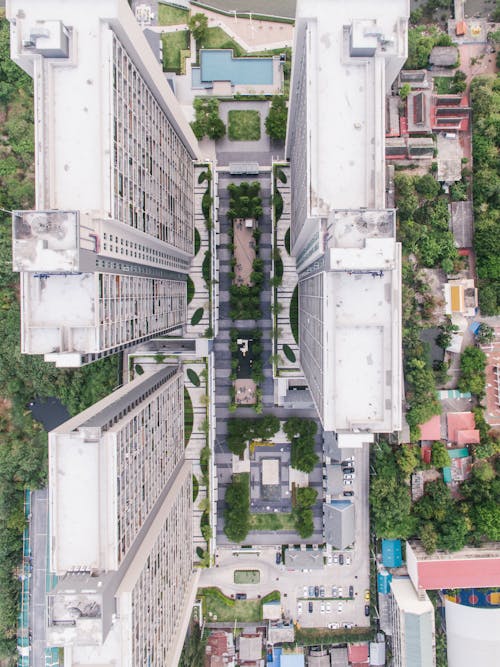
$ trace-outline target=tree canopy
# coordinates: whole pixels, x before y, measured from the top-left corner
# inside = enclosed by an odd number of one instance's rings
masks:
[[[286,139],[287,118],[288,112],[286,98],[283,96],[274,96],[267,116],[265,122],[266,133],[273,139],[283,141]]]
[[[227,537],[232,541],[236,543],[240,543],[244,541],[248,533],[250,526],[250,498],[249,473],[241,473],[239,474],[233,474],[231,484],[227,487],[225,497],[224,524],[224,531]]]
[[[469,346],[463,351],[460,361],[460,370],[461,374],[459,380],[458,387],[461,392],[470,392],[481,398],[484,396],[486,380],[485,372],[486,364],[486,355],[480,348]]]

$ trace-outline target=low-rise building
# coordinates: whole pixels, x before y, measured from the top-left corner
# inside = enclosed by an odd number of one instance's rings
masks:
[[[343,549],[353,544],[355,537],[355,511],[354,504],[348,500],[341,500],[335,501],[334,500],[323,504],[323,511],[324,533],[326,543],[338,549]]]

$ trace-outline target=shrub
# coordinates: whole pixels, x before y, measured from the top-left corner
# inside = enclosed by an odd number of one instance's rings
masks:
[[[134,368],[134,369],[137,374],[137,375],[141,375],[144,373],[144,369],[143,368],[140,364],[136,364]]]
[[[225,497],[224,526],[224,531],[227,537],[233,542],[240,543],[246,539],[250,526],[250,498],[249,473],[242,473],[240,474],[233,474],[231,484],[227,487]]]
[[[198,308],[193,314],[192,318],[191,319],[191,324],[192,326],[196,326],[200,322],[202,318],[204,313],[204,309],[202,308]]]
[[[205,251],[204,259],[202,265],[202,276],[207,284],[211,281],[211,251]]]
[[[275,221],[278,222],[282,216],[283,210],[283,199],[281,194],[279,190],[275,187],[273,201],[275,212]]]
[[[199,492],[199,483],[197,478],[194,474],[192,477],[193,498],[193,502],[197,499]]]
[[[196,229],[195,228],[194,245],[194,255],[196,256],[200,249],[201,245],[201,238],[198,230]]]
[[[285,344],[283,346],[283,352],[288,360],[292,363],[296,363],[296,356],[294,352],[290,347],[289,345]]]
[[[288,228],[285,234],[284,241],[285,248],[288,254],[290,255],[291,254],[291,250],[290,241],[291,243],[290,234],[290,228]]]
[[[289,317],[292,333],[296,343],[298,344],[299,338],[298,306],[298,285],[296,285],[294,289],[290,303],[289,312]]]
[[[194,296],[195,292],[195,286],[190,276],[188,276],[187,279],[187,303],[189,304],[192,300]]]
[[[195,387],[199,387],[200,385],[200,379],[198,375],[193,369],[189,368],[187,370],[187,375],[190,381]]]
[[[280,141],[284,141],[286,137],[287,117],[288,110],[287,109],[286,100],[284,96],[274,96],[271,105],[268,115],[265,122],[266,133],[273,139]]]

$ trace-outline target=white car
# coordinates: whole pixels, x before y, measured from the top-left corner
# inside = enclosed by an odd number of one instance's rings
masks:
[[[327,627],[330,629],[338,629],[340,626],[340,624],[336,622],[332,623],[329,623]]]
[[[351,558],[350,556],[346,556],[345,558],[345,562],[347,565],[351,564]]]
[[[308,586],[304,586],[303,589],[303,597],[308,597]]]
[[[331,611],[332,611],[330,602],[327,602],[326,605],[326,613],[331,613]]]
[[[333,557],[332,554],[328,554],[327,559],[328,564],[331,565],[333,561]]]
[[[344,460],[351,462],[354,462],[355,461],[355,457],[354,455],[350,457],[348,457]]]
[[[322,603],[320,607],[320,613],[323,614],[325,613],[325,605]]]
[[[338,605],[338,613],[341,613],[343,609],[343,607],[342,602],[339,602]]]
[[[340,587],[338,589],[338,597],[343,597],[343,589],[344,588]]]
[[[353,481],[350,479],[344,479],[344,485],[348,486],[353,484]]]
[[[338,563],[338,554],[334,554],[333,557],[333,561],[334,563]]]
[[[332,586],[332,597],[334,597],[334,598],[338,596],[338,590],[336,586]]]
[[[353,473],[347,473],[349,474],[344,474],[344,480],[351,480],[355,478],[355,474]]]
[[[297,605],[297,614],[300,615],[302,614],[302,602],[299,601]]]

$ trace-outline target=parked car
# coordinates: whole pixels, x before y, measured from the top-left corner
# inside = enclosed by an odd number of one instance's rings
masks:
[[[332,611],[330,602],[327,602],[326,605],[326,613],[331,613],[331,611]]]
[[[314,589],[314,595],[316,598],[319,597],[319,586],[315,586]]]
[[[344,474],[344,480],[350,480],[355,479],[355,475],[353,474]]]
[[[320,586],[320,597],[324,598],[325,596],[325,588],[324,586]]]
[[[245,593],[236,593],[235,597],[237,601],[238,600],[246,600],[247,598],[247,594]]]
[[[348,496],[349,497],[354,496],[354,491],[350,490],[344,490],[343,493],[344,496]]]
[[[281,562],[282,557],[280,552],[277,552],[276,555],[276,563],[278,566]]]
[[[308,596],[310,597],[314,597],[315,593],[315,591],[314,586],[309,586],[308,591]]]
[[[345,629],[352,629],[354,626],[354,624],[352,623],[344,623],[343,626]]]
[[[349,597],[352,598],[354,597],[354,589],[353,585],[350,585],[349,588]]]
[[[341,463],[341,468],[348,467],[351,465],[351,462],[347,460],[343,460]]]
[[[320,608],[320,613],[323,614],[325,613],[325,606],[322,602]]]
[[[335,554],[333,556],[333,561],[335,564],[338,563],[338,556],[339,555]]]
[[[367,588],[367,590],[365,590],[364,597],[366,601],[369,601],[370,599],[370,592]]]
[[[345,561],[347,565],[350,565],[351,563],[351,557],[348,555],[346,555]]]
[[[332,586],[332,597],[337,597],[337,588],[336,586]]]
[[[355,471],[354,467],[350,466],[346,466],[348,467],[344,467],[343,470],[344,473],[354,473]]]
[[[337,609],[338,613],[341,613],[343,609],[343,605],[342,602],[340,602],[338,603],[338,607]]]
[[[303,608],[302,606],[302,602],[299,601],[297,605],[297,615],[301,615],[302,613]]]
[[[344,485],[348,486],[353,484],[353,481],[350,479],[345,479],[344,477]]]
[[[331,553],[329,555],[328,553],[327,560],[328,564],[331,565],[333,561],[333,557]]]
[[[348,457],[347,456],[346,461],[350,463],[350,465],[351,463],[352,465],[355,460],[355,456],[354,455],[350,457]]]
[[[364,610],[365,616],[369,616],[370,614],[370,605],[365,605]]]
[[[342,597],[343,595],[343,589],[344,588],[340,587],[338,589],[338,597]]]
[[[344,556],[341,552],[341,554],[339,554],[339,564],[342,565],[344,564]]]
[[[313,602],[311,601],[309,601],[308,605],[308,609],[309,613],[312,613],[313,611]]]
[[[336,623],[329,623],[327,627],[329,628],[327,629],[338,629],[340,626],[340,624],[335,622]]]
[[[307,597],[308,595],[308,588],[309,587],[305,586],[303,588],[303,597]]]

